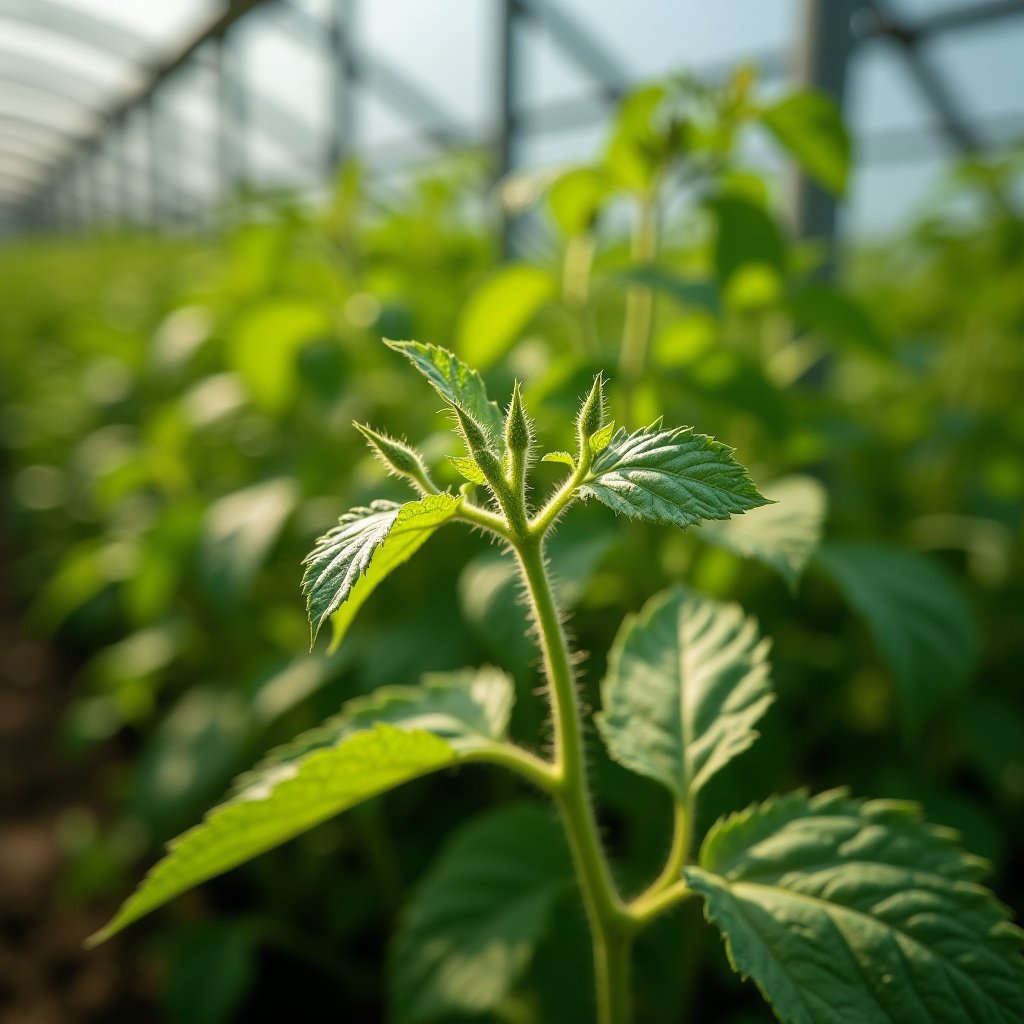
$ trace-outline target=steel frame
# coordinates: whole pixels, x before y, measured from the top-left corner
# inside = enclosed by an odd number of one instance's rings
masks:
[[[476,139],[399,70],[359,47],[357,0],[332,0],[324,22],[290,0],[225,0],[223,9],[168,58],[153,62],[148,42],[121,26],[55,0],[0,0],[0,20],[15,20],[58,35],[144,71],[144,84],[109,106],[96,106],[102,91],[99,82],[51,63],[42,65],[0,50],[0,93],[7,86],[52,97],[96,115],[96,128],[83,134],[24,113],[0,113],[0,148],[5,138],[18,139],[15,163],[0,167],[0,209],[15,205],[22,221],[42,223],[59,208],[56,198],[69,181],[85,182],[87,194],[74,204],[86,223],[105,200],[98,176],[115,184],[116,206],[124,214],[124,197],[140,198],[139,163],[128,156],[126,132],[135,120],[143,120],[146,143],[144,166],[150,221],[155,225],[200,213],[187,195],[177,159],[194,131],[164,103],[163,88],[179,71],[207,63],[215,74],[217,113],[215,152],[219,195],[244,194],[251,179],[248,149],[255,132],[263,131],[291,155],[298,168],[324,174],[356,149],[355,90],[364,87],[413,124],[423,140],[440,150],[485,144],[493,153],[496,178],[517,166],[517,145],[525,133],[560,130],[601,115],[628,87],[629,75],[613,54],[556,0],[493,0],[499,11],[496,71],[496,131],[491,139]],[[859,47],[881,40],[899,50],[937,116],[946,138],[961,152],[978,152],[984,148],[983,134],[960,111],[957,102],[928,60],[927,45],[942,35],[1024,13],[1024,0],[979,0],[911,22],[895,17],[886,0],[805,0],[804,32],[797,52],[799,77],[844,99],[847,63]],[[331,65],[329,137],[318,141],[312,129],[247,83],[233,28],[256,9],[268,9],[292,37],[326,52]],[[595,85],[594,97],[534,110],[522,108],[522,41],[526,32],[543,30]],[[799,230],[833,240],[836,230],[835,203],[803,181],[795,186],[794,207]],[[757,60],[771,72],[779,69],[778,55],[768,54]],[[34,150],[33,140],[55,140],[49,150]],[[888,147],[898,160],[901,146]]]

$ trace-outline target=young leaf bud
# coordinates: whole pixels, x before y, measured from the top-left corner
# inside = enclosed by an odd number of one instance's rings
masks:
[[[595,377],[592,388],[580,410],[577,421],[577,429],[582,444],[600,430],[605,416],[605,401],[602,376],[599,372]]]
[[[420,454],[414,449],[403,442],[376,431],[366,425],[355,423],[356,427],[363,435],[379,460],[392,472],[399,476],[411,480],[421,489],[427,492],[436,492],[436,488],[430,480],[429,473]]]
[[[458,419],[461,432],[466,442],[468,450],[473,456],[477,456],[479,452],[484,451],[491,452],[491,444],[486,434],[480,425],[473,417],[458,406],[452,405]]]
[[[464,438],[469,452],[475,462],[488,480],[500,479],[501,473],[500,462],[492,450],[489,440],[483,429],[473,417],[456,405],[452,405],[458,419],[461,432]]]
[[[515,381],[512,398],[505,421],[505,440],[508,451],[518,453],[528,451],[532,441],[531,428],[524,409],[519,382]]]

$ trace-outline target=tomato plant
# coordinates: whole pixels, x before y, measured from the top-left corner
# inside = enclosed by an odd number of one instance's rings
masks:
[[[722,931],[738,972],[753,977],[783,1020],[824,1019],[837,1006],[860,1019],[948,1019],[958,995],[979,1019],[1014,1019],[1015,937],[948,830],[921,825],[915,803],[995,864],[997,891],[1018,902],[1023,796],[1019,739],[1020,443],[1021,219],[990,200],[972,224],[941,207],[915,231],[882,247],[857,246],[843,281],[822,281],[814,243],[793,240],[774,208],[772,181],[746,164],[746,138],[765,131],[830,189],[843,189],[850,152],[836,113],[812,93],[761,102],[747,74],[716,89],[681,79],[637,91],[593,163],[506,183],[525,238],[516,260],[499,264],[497,238],[465,196],[481,190],[481,170],[470,159],[422,178],[396,199],[370,199],[357,167],[345,168],[325,209],[268,203],[260,218],[207,241],[119,237],[23,242],[0,255],[0,423],[12,576],[30,631],[59,648],[70,667],[62,755],[94,783],[97,806],[71,808],[60,824],[65,896],[98,909],[128,886],[158,844],[189,826],[242,773],[197,836],[245,827],[235,858],[276,837],[304,833],[170,906],[118,948],[167,971],[163,1007],[171,1021],[227,1021],[295,1010],[282,993],[307,992],[359,1019],[483,1019],[593,1024],[595,981],[622,1017],[627,963],[636,1019],[749,1021],[755,986],[739,984],[701,911]],[[337,652],[308,654],[296,565],[319,534],[305,579],[314,623],[338,638]],[[961,170],[956,195],[990,194],[992,176],[1013,180],[1009,163]],[[697,454],[734,495],[730,502],[675,473]],[[232,860],[214,849],[176,877],[183,887]],[[736,443],[749,477],[725,450],[659,416]],[[402,354],[444,394],[415,397]],[[176,890],[163,868],[130,908]],[[597,380],[605,396],[579,424],[579,399]],[[443,341],[456,351],[408,342],[383,348],[380,335]],[[977,984],[934,962],[936,942]],[[510,430],[484,384],[491,394],[513,395]],[[188,859],[207,840],[174,845]],[[909,976],[926,1002],[907,1000]],[[628,518],[614,528],[604,503]]]
[[[454,415],[466,451],[456,462],[467,481],[458,495],[438,488],[421,453],[396,439],[362,428],[380,460],[421,495],[406,504],[380,501],[345,514],[308,555],[303,583],[313,636],[331,620],[337,647],[359,606],[384,579],[448,522],[465,523],[494,537],[515,558],[543,658],[553,746],[549,759],[506,740],[513,685],[498,670],[469,671],[419,687],[393,688],[343,708],[339,715],[255,768],[232,799],[179,839],[95,942],[100,941],[181,892],[386,789],[458,763],[489,763],[513,771],[555,802],[593,942],[597,1019],[603,1024],[632,1021],[631,956],[636,933],[687,897],[703,897],[708,918],[723,932],[735,970],[754,979],[782,1021],[833,1020],[837,1006],[863,1020],[1019,1020],[1024,1012],[1024,969],[1019,956],[1021,933],[977,880],[984,867],[959,849],[949,834],[923,823],[912,803],[856,800],[844,791],[774,797],[716,822],[691,860],[694,803],[708,779],[756,740],[755,725],[772,701],[766,642],[739,606],[712,601],[681,587],[657,595],[622,626],[609,662],[597,728],[613,759],[669,789],[675,817],[672,845],[658,877],[635,896],[623,897],[602,845],[588,774],[572,655],[545,560],[547,536],[575,502],[591,498],[631,518],[679,528],[763,509],[768,504],[726,446],[689,428],[663,428],[660,421],[632,433],[607,421],[603,379],[597,376],[576,417],[576,453],[548,452],[542,459],[567,463],[566,479],[538,508],[527,499],[536,440],[518,383],[503,419],[477,372],[437,345],[390,343],[430,382]],[[457,864],[410,913],[396,980],[404,1020],[430,1019],[440,1010],[484,1010],[507,990],[545,926],[542,906],[521,907],[526,894],[542,895],[567,870],[557,859],[509,863],[509,850],[492,849]]]

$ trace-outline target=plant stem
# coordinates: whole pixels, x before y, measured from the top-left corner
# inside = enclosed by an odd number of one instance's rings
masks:
[[[630,961],[633,921],[627,913],[616,888],[600,840],[587,780],[581,718],[568,646],[544,562],[542,534],[536,533],[517,537],[514,545],[532,603],[549,684],[555,744],[554,766],[557,780],[554,792],[573,857],[590,926],[594,950],[599,1024],[628,1024],[631,1020]]]
[[[627,293],[619,364],[622,377],[623,420],[627,428],[632,427],[635,413],[635,391],[645,371],[653,309],[653,294],[650,288],[635,284]],[[634,266],[646,264],[654,260],[657,250],[657,181],[639,199],[637,218],[632,240],[632,262]]]
[[[595,248],[594,237],[587,232],[570,237],[566,245],[563,265],[562,284],[563,301],[570,312],[577,327],[581,349],[584,353],[597,354],[599,346],[595,328],[589,308],[591,274]]]
[[[652,894],[658,892],[679,880],[688,851],[690,826],[692,808],[677,802],[674,807],[674,821],[671,847],[663,870],[648,891]]]

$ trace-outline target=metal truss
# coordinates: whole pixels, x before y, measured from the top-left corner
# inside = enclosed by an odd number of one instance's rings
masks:
[[[519,142],[528,134],[559,131],[602,118],[628,87],[632,77],[616,56],[557,0],[488,0],[498,6],[495,131],[487,138],[476,137],[402,71],[359,45],[356,0],[331,0],[326,19],[316,18],[294,0],[230,0],[172,56],[154,61],[150,42],[116,24],[57,0],[0,0],[0,19],[22,23],[80,45],[136,70],[143,84],[106,105],[101,82],[53,63],[37,63],[0,46],[0,96],[15,94],[29,98],[13,112],[0,112],[0,148],[15,159],[0,162],[0,208],[16,208],[23,222],[44,222],[65,205],[75,206],[80,224],[95,216],[144,209],[152,225],[202,216],[202,204],[184,188],[183,161],[206,161],[219,198],[251,185],[250,147],[257,138],[277,146],[297,171],[319,180],[355,149],[355,95],[364,89],[410,124],[415,140],[438,152],[485,146],[491,153],[498,178],[517,166]],[[886,0],[804,0],[803,33],[796,53],[798,78],[844,99],[847,64],[861,47],[881,41],[900,51],[951,146],[971,154],[984,149],[984,127],[971,123],[930,61],[929,44],[943,35],[1024,13],[1024,0],[978,0],[910,22],[896,16]],[[330,71],[330,123],[326,137],[256,88],[246,76],[234,26],[258,9],[266,11],[292,39],[325,55]],[[532,109],[521,104],[525,38],[542,31],[594,86],[591,97]],[[211,139],[174,110],[165,89],[184,69],[207,68],[215,84],[216,121]],[[834,202],[803,181],[793,195],[800,231],[832,239],[837,226]],[[72,131],[65,123],[37,116],[50,104],[69,107],[93,119],[84,131]],[[768,76],[784,72],[784,54],[759,54],[754,61]],[[892,139],[867,149],[898,159],[915,149]],[[142,156],[129,154],[127,133],[140,133]],[[393,149],[422,160],[422,151],[407,143]],[[71,194],[75,202],[57,202]]]

